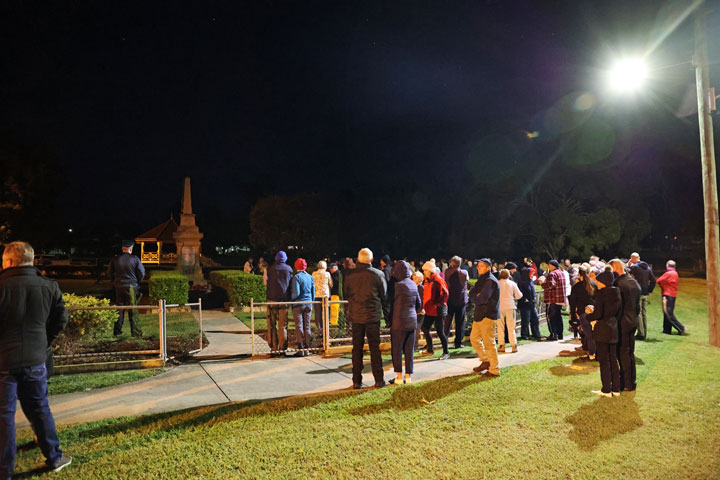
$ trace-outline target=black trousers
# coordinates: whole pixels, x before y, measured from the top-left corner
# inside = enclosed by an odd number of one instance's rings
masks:
[[[621,389],[620,384],[620,380],[619,367],[617,359],[617,344],[610,344],[596,341],[597,355],[597,359],[599,363],[602,386],[602,392],[605,393],[615,392],[619,393]]]
[[[116,305],[120,306],[137,305],[142,295],[140,293],[138,287],[126,286],[128,287],[116,287],[115,291],[116,297]],[[136,320],[137,312],[134,310],[128,310],[128,315],[131,328],[131,334],[134,336],[141,336],[142,333]],[[114,335],[121,335],[124,321],[125,310],[119,310],[119,317],[114,327]],[[134,302],[130,290],[132,287],[134,290]]]
[[[382,359],[379,347],[380,341],[380,322],[372,323],[353,323],[352,332],[353,345],[352,354],[352,365],[353,383],[357,385],[362,384],[362,371],[364,366],[363,359],[363,349],[366,336],[370,352],[372,372],[376,383],[383,382],[383,372]]]
[[[391,332],[391,344],[393,367],[396,373],[402,373],[402,367],[403,353],[405,358],[405,374],[413,374],[413,360],[415,337],[415,330],[393,330]]]
[[[681,334],[685,329],[684,325],[675,317],[674,313],[674,309],[676,298],[671,296],[663,295],[663,312],[664,316],[663,325],[663,332],[668,334],[672,334],[672,328],[675,327]]]
[[[455,330],[454,345],[456,348],[460,348],[463,339],[465,335],[466,321],[466,305],[457,306],[448,304],[448,313],[444,320],[444,334],[449,339],[450,332],[453,320],[455,321]]]
[[[619,365],[620,369],[620,389],[636,390],[636,363],[634,353],[636,328],[625,329],[620,325],[618,327],[618,337],[619,341],[617,345]]]
[[[427,344],[427,348],[428,352],[433,352],[432,336],[429,329],[434,325],[436,331],[439,338],[440,338],[443,349],[443,353],[449,353],[447,336],[445,335],[442,317],[425,315],[422,328]]]
[[[531,330],[533,338],[538,339],[541,337],[539,327],[539,320],[535,304],[531,303],[527,303],[523,304],[519,304],[518,307],[521,317],[521,338],[528,338]]]
[[[551,335],[556,337],[559,339],[563,339],[563,331],[564,329],[561,311],[562,309],[562,305],[554,304],[548,304],[547,309],[548,327],[550,331]]]

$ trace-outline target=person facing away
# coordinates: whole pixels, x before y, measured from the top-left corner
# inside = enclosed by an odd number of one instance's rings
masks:
[[[530,332],[532,332],[532,337],[536,340],[540,340],[541,336],[539,328],[539,320],[536,308],[536,299],[533,271],[530,267],[526,267],[521,270],[520,280],[517,284],[523,296],[518,302],[517,306],[521,316],[521,340],[529,340],[530,336]]]
[[[550,331],[549,341],[562,340],[564,328],[561,313],[562,308],[566,302],[566,278],[559,266],[559,261],[552,259],[548,264],[548,273],[546,277],[542,282],[542,286],[544,291],[544,302],[547,306],[548,327]]]
[[[636,340],[645,340],[647,333],[647,314],[646,312],[649,295],[653,292],[656,284],[656,280],[650,267],[647,263],[641,260],[640,256],[637,252],[633,252],[629,260],[628,264],[631,273],[640,286],[641,290],[640,303],[640,313],[638,319],[638,326]]]
[[[486,371],[489,376],[496,377],[500,375],[497,352],[495,348],[495,324],[500,315],[499,306],[499,285],[497,280],[491,272],[492,264],[491,260],[486,257],[477,262],[478,280],[471,290],[469,297],[475,308],[470,340],[481,362],[479,366],[475,367],[474,371],[479,373]]]
[[[114,286],[116,298],[116,302],[117,306],[137,305],[141,297],[139,286],[145,275],[145,269],[138,257],[132,254],[134,243],[133,241],[122,241],[122,253],[114,258],[110,263],[108,267],[107,274]],[[129,309],[128,313],[131,329],[131,335],[139,338],[142,334],[137,317],[137,312]],[[122,328],[124,321],[125,310],[121,309],[114,327],[114,335],[118,336],[122,334]]]
[[[459,256],[453,256],[450,261],[450,267],[445,272],[445,277],[449,293],[448,300],[448,312],[444,322],[445,335],[449,336],[454,319],[455,327],[454,348],[458,349],[463,347],[462,342],[465,334],[466,314],[466,306],[468,302],[468,275],[467,271],[461,268],[462,260]]]
[[[295,326],[297,349],[295,356],[305,356],[309,355],[308,349],[311,348],[311,327],[310,323],[313,307],[312,303],[307,303],[303,304],[293,304],[292,309]],[[294,303],[303,301],[312,302],[315,297],[315,286],[313,278],[307,271],[307,263],[303,258],[298,258],[294,264],[297,273],[291,278],[290,287],[291,299]]]
[[[315,301],[322,301],[323,298],[330,298],[331,291],[333,284],[333,280],[331,275],[327,270],[327,263],[322,260],[318,262],[316,271],[314,271],[312,275],[315,285]],[[315,310],[315,324],[320,336],[322,336],[323,330],[322,314],[323,308],[319,304]]]
[[[52,345],[68,323],[68,314],[59,288],[56,282],[45,277],[33,266],[34,250],[28,242],[10,242],[5,248],[2,257],[3,270],[0,274],[0,478],[9,479],[13,474],[16,452],[15,417],[17,400],[31,425],[48,467],[57,471],[71,464],[72,458],[63,454],[48,400],[46,361]]]
[[[423,298],[424,292],[424,274],[420,271],[415,271],[412,275],[411,280],[416,284],[421,303]],[[418,312],[417,319],[417,325],[415,339],[415,343],[414,347],[417,351],[419,347],[419,340],[423,322],[424,322],[424,309],[422,307],[420,312]]]
[[[264,277],[267,290],[267,298],[268,302],[288,302],[290,299],[290,284],[293,274],[292,268],[286,264],[288,256],[283,250],[277,252],[274,264],[267,269]],[[288,346],[287,330],[288,310],[288,305],[275,305],[271,304],[267,306],[268,330],[268,343],[271,349],[271,356],[281,356]]]
[[[353,341],[352,360],[353,389],[362,389],[363,350],[366,337],[370,352],[372,371],[376,389],[385,386],[380,349],[380,322],[384,319],[389,322],[389,303],[387,297],[387,287],[384,275],[381,271],[372,267],[373,253],[369,248],[363,248],[358,253],[358,263],[356,267],[347,271],[343,280],[343,291],[344,297],[348,302],[347,314],[352,325],[352,337]]]
[[[422,302],[416,285],[411,279],[411,271],[407,262],[399,260],[394,263],[391,274],[395,284],[394,293],[391,324],[391,340],[393,367],[397,377],[390,383],[398,384],[403,383],[403,372],[402,367],[403,353],[405,358],[405,372],[404,383],[410,383],[414,367],[413,359],[418,313],[422,311]]]
[[[523,295],[516,283],[512,280],[510,271],[507,269],[501,269],[499,276],[499,298],[500,316],[497,324],[498,348],[498,352],[504,352],[506,343],[505,332],[507,328],[508,338],[513,353],[517,353],[517,343],[515,331],[516,319],[516,301],[521,299]]]
[[[254,270],[253,258],[249,257],[247,261],[245,263],[243,269],[244,272],[248,274],[252,274]]]
[[[340,296],[341,273],[336,263],[331,263],[329,267],[328,272],[330,273],[332,282],[331,287],[330,296]]]
[[[581,333],[581,340],[583,349],[587,354],[589,360],[595,360],[596,356],[596,348],[592,328],[587,318],[586,307],[594,304],[593,298],[595,294],[596,288],[595,282],[591,280],[588,270],[585,266],[579,267],[579,280],[573,285],[569,299],[570,305],[570,320],[580,325]]]
[[[663,312],[663,333],[671,335],[673,327],[678,330],[678,334],[684,334],[687,328],[674,316],[674,310],[679,283],[679,276],[676,270],[676,262],[672,260],[668,260],[666,264],[666,271],[662,276],[657,279],[657,283],[661,288],[662,292]]]
[[[586,307],[587,318],[591,325],[596,345],[597,359],[600,365],[600,371],[602,386],[601,390],[593,390],[592,393],[606,397],[620,396],[620,377],[617,356],[618,328],[618,318],[621,312],[621,297],[619,289],[613,286],[614,276],[611,271],[606,270],[596,276],[597,292],[594,299],[594,304]]]
[[[443,323],[443,319],[447,314],[447,304],[449,293],[445,281],[440,275],[435,264],[431,262],[426,262],[422,267],[424,275],[423,309],[425,317],[423,322],[422,329],[426,342],[426,353],[433,354],[434,351],[432,337],[430,329],[434,326],[443,348],[442,360],[449,358],[448,342]]]
[[[618,259],[608,261],[616,277],[615,286],[619,289],[621,296],[621,310],[618,325],[618,358],[620,366],[620,386],[623,391],[634,391],[636,387],[636,364],[634,352],[635,348],[635,334],[637,329],[640,304],[641,289],[638,283],[629,273],[626,269],[625,263]]]

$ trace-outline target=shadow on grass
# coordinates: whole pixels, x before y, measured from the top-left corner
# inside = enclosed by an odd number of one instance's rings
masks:
[[[643,340],[638,340],[638,342],[649,343],[662,343],[664,340],[657,338],[646,338]]]
[[[601,397],[591,403],[584,405],[574,414],[567,418],[567,422],[573,427],[568,437],[573,441],[583,450],[593,450],[602,442],[632,431],[644,424],[639,414],[639,407],[634,399],[634,392],[625,392],[618,398],[609,398]]]
[[[569,364],[556,365],[550,368],[550,370],[553,375],[562,377],[567,376],[585,375],[597,371],[599,367],[598,363],[585,358],[576,358]]]
[[[581,350],[562,350],[558,353],[558,357],[580,357],[585,355],[585,352]]]
[[[391,396],[382,403],[369,405],[360,408],[349,410],[348,413],[354,415],[365,415],[378,413],[390,409],[398,411],[410,410],[430,404],[435,401],[457,392],[471,385],[490,380],[494,377],[475,374],[446,377],[433,381],[425,382],[419,385],[410,385],[387,387],[393,389]]]

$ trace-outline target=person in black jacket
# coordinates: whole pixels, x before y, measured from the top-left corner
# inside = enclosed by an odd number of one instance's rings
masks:
[[[394,295],[392,312],[391,331],[392,359],[396,378],[390,382],[397,384],[403,383],[402,367],[403,351],[405,358],[405,383],[410,383],[413,370],[413,359],[415,339],[415,334],[417,327],[417,315],[422,309],[422,304],[417,287],[414,282],[410,279],[411,273],[409,266],[405,261],[399,260],[394,263],[391,275],[394,282]]]
[[[453,256],[450,260],[450,267],[445,272],[445,280],[449,290],[448,303],[448,313],[444,320],[444,333],[448,338],[454,318],[455,326],[454,348],[458,349],[463,347],[462,341],[465,335],[466,311],[466,306],[468,302],[468,273],[461,268],[462,259],[458,256]]]
[[[475,308],[470,340],[481,361],[480,365],[472,369],[477,372],[481,372],[487,370],[487,374],[491,376],[499,376],[500,372],[498,364],[498,357],[495,345],[495,324],[500,315],[499,304],[499,285],[497,280],[491,272],[492,264],[491,259],[483,258],[477,262],[478,280],[469,293],[469,297]]]
[[[620,291],[622,302],[621,314],[619,324],[618,356],[620,364],[620,378],[622,390],[633,392],[636,388],[636,363],[634,354],[635,342],[635,335],[638,324],[638,317],[640,309],[640,302],[641,288],[637,281],[626,271],[624,263],[618,259],[613,259],[609,263],[617,277],[615,284]]]
[[[640,306],[640,311],[638,319],[638,325],[636,339],[641,340],[645,340],[647,333],[647,321],[646,308],[648,300],[648,296],[653,292],[656,284],[656,279],[652,272],[652,268],[645,262],[640,259],[640,255],[634,251],[628,263],[632,275],[641,287]]]
[[[389,305],[387,299],[387,287],[384,275],[381,271],[372,267],[373,253],[369,248],[362,248],[358,254],[358,263],[356,268],[348,271],[343,282],[343,289],[344,297],[348,302],[348,311],[349,319],[352,324],[352,337],[353,341],[352,358],[353,388],[358,389],[362,388],[363,350],[366,336],[370,352],[372,371],[375,381],[375,387],[379,388],[385,385],[383,375],[382,360],[379,347],[380,339],[380,323],[383,318],[389,323]]]
[[[137,256],[132,255],[134,241],[122,241],[122,253],[114,258],[110,263],[108,267],[107,274],[115,287],[116,302],[117,306],[137,305],[141,296],[139,288],[139,284],[143,279],[145,275],[145,270],[140,260]],[[138,337],[143,336],[137,320],[137,312],[133,310],[129,310],[128,315],[131,327],[131,333],[133,337]],[[125,310],[119,310],[119,316],[114,328],[114,336],[121,336],[124,319]]]
[[[13,471],[16,452],[15,435],[15,420],[16,404],[19,399],[22,410],[30,422],[48,466],[57,471],[71,464],[71,457],[63,455],[48,400],[46,361],[51,345],[68,323],[68,315],[57,283],[44,277],[33,265],[34,251],[27,242],[12,242],[5,247],[2,259],[3,270],[0,279],[0,478],[11,478]]]
[[[523,295],[519,301],[517,306],[521,316],[521,335],[520,339],[525,340],[529,340],[531,331],[534,339],[539,341],[541,337],[539,326],[539,320],[536,305],[536,299],[535,286],[531,276],[534,271],[528,267],[524,267],[520,273],[519,282],[517,283],[520,290]]]
[[[579,269],[579,279],[572,287],[571,294],[569,298],[571,322],[578,324],[581,330],[581,338],[583,350],[587,353],[590,360],[595,360],[596,352],[596,347],[592,330],[585,311],[587,306],[593,304],[593,298],[596,288],[595,284],[590,278],[589,273],[585,267],[581,266]]]
[[[591,392],[606,397],[620,396],[620,378],[617,357],[618,327],[618,318],[621,312],[621,298],[619,289],[613,286],[614,278],[612,272],[606,270],[595,277],[598,290],[594,300],[595,304],[586,307],[587,319],[590,321],[597,350],[597,358],[600,364],[600,372],[602,384],[602,389]]]

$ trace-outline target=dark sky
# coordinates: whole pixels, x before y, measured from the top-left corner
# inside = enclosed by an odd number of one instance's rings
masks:
[[[121,2],[87,1],[35,2],[8,0],[0,8],[1,63],[0,68],[0,128],[46,143],[57,157],[65,175],[61,202],[71,224],[106,218],[122,222],[132,219],[149,227],[166,219],[171,208],[179,204],[183,176],[192,176],[195,210],[245,222],[248,209],[259,196],[281,192],[322,191],[357,182],[385,182],[398,176],[427,184],[429,191],[451,179],[467,177],[466,163],[470,146],[490,135],[533,130],[533,120],[572,92],[590,91],[601,109],[611,112],[615,128],[639,137],[641,150],[652,147],[655,161],[669,166],[690,162],[693,171],[678,179],[680,189],[690,190],[691,203],[700,209],[697,116],[677,116],[681,104],[694,79],[690,64],[659,69],[648,95],[633,102],[613,100],[599,85],[600,71],[614,55],[646,50],[664,36],[687,2],[571,0],[563,1],[382,1],[348,2],[213,1]],[[692,51],[692,21],[685,21],[654,49],[648,60],[657,68],[689,61]],[[718,43],[717,12],[709,33],[711,46]]]

